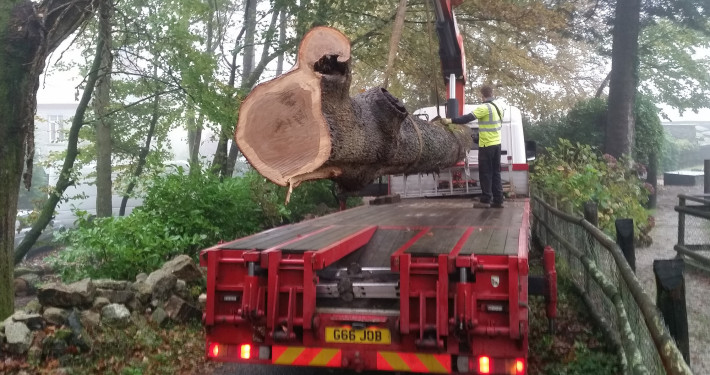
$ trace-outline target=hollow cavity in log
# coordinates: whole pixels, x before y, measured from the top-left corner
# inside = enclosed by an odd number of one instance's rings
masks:
[[[402,103],[385,89],[376,87],[351,98],[349,94],[351,76],[350,71],[350,43],[346,36],[333,28],[317,27],[306,34],[300,45],[297,64],[290,72],[255,87],[242,104],[234,139],[245,156],[256,170],[274,183],[293,188],[305,180],[333,179],[342,191],[357,191],[379,176],[387,174],[435,173],[462,160],[472,145],[471,130],[465,126],[443,126],[410,115]]]

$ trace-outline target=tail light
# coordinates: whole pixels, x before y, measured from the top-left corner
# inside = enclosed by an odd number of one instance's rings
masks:
[[[517,358],[515,362],[515,374],[517,375],[521,375],[525,374],[525,364],[524,359],[520,358]]]
[[[207,352],[208,357],[213,358],[219,357],[221,349],[219,344],[215,343],[210,343],[210,345]]]
[[[486,356],[480,356],[478,362],[478,372],[481,374],[490,374],[491,372],[491,362],[490,357]]]
[[[244,344],[240,346],[240,358],[243,359],[250,359],[251,357],[251,345],[249,344]]]

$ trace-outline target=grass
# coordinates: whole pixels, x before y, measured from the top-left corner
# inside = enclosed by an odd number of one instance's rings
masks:
[[[601,330],[594,326],[593,321],[582,298],[575,292],[565,268],[558,263],[558,296],[556,325],[555,334],[549,333],[544,298],[539,296],[530,296],[529,332],[529,360],[528,375],[594,375],[598,374],[613,375],[622,373],[618,354],[602,334]],[[531,273],[542,274],[542,268],[536,259],[540,257],[539,251],[530,254]]]
[[[0,357],[0,374],[18,374],[22,372],[34,374],[54,374],[61,368],[65,369],[67,374],[114,374],[121,375],[144,374],[209,374],[218,364],[205,361],[204,354],[205,339],[201,323],[195,322],[184,325],[171,325],[159,327],[140,316],[134,316],[132,325],[124,329],[102,329],[91,335],[93,342],[91,351],[79,354],[76,348],[69,348],[76,353],[58,358],[41,357],[36,360],[29,360],[25,357]],[[620,374],[619,359],[614,351],[591,323],[591,319],[583,302],[573,289],[563,267],[558,268],[558,312],[556,335],[547,331],[548,321],[545,315],[545,305],[543,297],[530,297],[530,338],[529,375],[565,375]],[[531,274],[542,272],[539,262],[540,255],[533,252],[531,256]],[[51,337],[58,332],[48,329],[42,333]]]
[[[204,355],[204,334],[200,322],[194,322],[182,325],[169,325],[165,327],[159,327],[142,317],[134,317],[132,326],[120,329],[106,328],[91,335],[93,347],[89,352],[79,353],[77,348],[69,347],[76,354],[68,354],[58,358],[44,357],[37,361],[27,360],[23,357],[10,357],[0,360],[0,374],[18,374],[22,372],[35,374],[56,374],[62,367],[67,374],[83,375],[96,373],[122,375],[145,374],[167,375],[178,374],[210,374],[217,364],[206,361]],[[45,330],[44,334],[51,337],[55,332]]]

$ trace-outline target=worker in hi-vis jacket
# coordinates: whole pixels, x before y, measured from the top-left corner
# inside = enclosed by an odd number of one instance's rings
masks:
[[[477,120],[479,125],[478,155],[479,169],[479,177],[482,193],[479,201],[474,204],[474,208],[503,208],[503,194],[500,165],[501,155],[501,133],[503,113],[499,107],[494,101],[493,88],[488,85],[483,85],[480,90],[483,103],[475,107],[472,112],[457,118],[445,118],[440,121],[444,124],[465,124]]]

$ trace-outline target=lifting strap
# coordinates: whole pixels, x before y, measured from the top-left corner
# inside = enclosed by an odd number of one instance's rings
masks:
[[[428,32],[428,42],[430,55],[432,56],[432,61],[434,54],[432,48],[432,30],[430,20],[430,15],[429,0],[424,0],[425,5],[427,14],[427,23],[426,21]],[[434,79],[435,92],[436,100],[436,105],[437,117],[441,117],[440,112],[439,93],[437,81],[438,80]],[[435,75],[431,76],[435,78]]]

